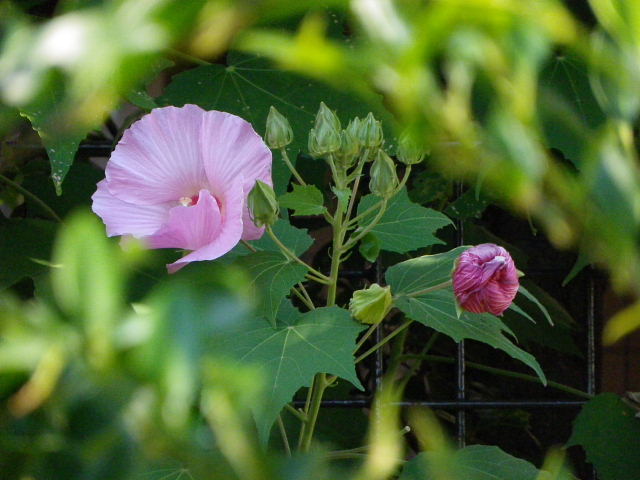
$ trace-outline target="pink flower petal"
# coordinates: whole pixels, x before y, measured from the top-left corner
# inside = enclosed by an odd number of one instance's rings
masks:
[[[202,156],[200,141],[202,121],[207,112],[194,105],[187,105],[183,108],[167,107],[156,109],[132,125],[125,133],[112,154],[106,168],[106,176],[110,192],[119,199],[130,203],[151,205],[171,201],[177,201],[180,197],[195,195],[200,189],[208,187]]]
[[[215,198],[206,190],[201,190],[196,204],[192,206],[177,206],[172,208],[169,213],[169,219],[158,231],[148,238],[148,242],[151,248],[179,248],[187,250],[196,250],[212,242],[216,237],[221,229],[222,219],[221,213]]]
[[[171,264],[167,265],[169,273],[173,273],[193,261],[212,260],[218,258],[231,250],[241,239],[243,228],[242,214],[244,193],[241,188],[230,188],[225,192],[224,205],[228,206],[227,211],[223,212],[223,219],[215,238],[209,243],[195,250],[186,256]]]
[[[97,190],[92,197],[92,210],[101,217],[106,226],[108,236],[131,235],[137,238],[153,234],[159,229],[168,217],[171,204],[163,203],[152,205],[138,205],[125,202],[113,196],[109,191],[106,180],[102,180],[98,184]]]
[[[224,190],[229,183],[240,177],[244,178],[243,189],[247,196],[255,184],[257,178],[272,186],[271,175],[272,153],[249,123],[239,117],[224,112],[212,111],[207,113],[203,120],[200,143],[202,152],[202,156],[208,180],[214,191]]]

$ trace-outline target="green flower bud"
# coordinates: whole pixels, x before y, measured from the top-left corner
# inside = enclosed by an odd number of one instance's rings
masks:
[[[395,166],[392,159],[382,150],[379,150],[373,163],[370,170],[370,179],[369,188],[372,193],[383,198],[390,198],[399,183]]]
[[[372,113],[370,112],[365,119],[361,121],[360,129],[358,137],[362,145],[369,148],[376,148],[382,145],[384,138],[381,123],[375,119]]]
[[[340,148],[341,143],[340,130],[336,130],[330,122],[322,120],[317,127],[311,130],[309,134],[309,151],[313,157],[319,157],[329,153],[337,152]]]
[[[267,119],[266,126],[266,144],[272,149],[278,149],[287,146],[292,142],[293,134],[290,124],[286,117],[279,113],[275,107],[271,106]]]
[[[350,120],[345,130],[354,138],[360,143],[360,132],[363,121],[358,117],[356,117]]]
[[[341,145],[338,154],[338,162],[344,169],[351,167],[354,163],[360,151],[360,146],[358,140],[347,130],[343,130],[341,133]]]
[[[392,308],[393,304],[393,300],[389,286],[382,287],[375,283],[367,289],[355,291],[349,305],[349,309],[353,317],[365,324],[377,324],[381,322]]]
[[[397,157],[399,161],[406,165],[420,164],[424,160],[426,153],[423,147],[411,137],[407,134],[400,136],[397,152]]]
[[[326,123],[332,126],[338,133],[341,129],[341,124],[339,119],[336,114],[332,110],[328,108],[324,102],[321,102],[319,109],[316,115],[315,122],[315,129],[318,130],[321,124]]]
[[[274,224],[278,218],[279,208],[273,188],[260,180],[256,180],[256,184],[248,195],[248,205],[253,223],[258,227]]]

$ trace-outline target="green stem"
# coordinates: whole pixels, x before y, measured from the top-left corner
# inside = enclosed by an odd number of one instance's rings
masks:
[[[355,354],[362,346],[367,339],[371,336],[379,325],[379,323],[370,326],[366,333],[363,335],[356,345],[356,346],[353,353]]]
[[[287,403],[286,405],[285,403],[285,409],[288,411],[301,421],[305,422],[307,421],[306,417],[303,412],[297,409],[291,405]]]
[[[468,361],[464,364],[470,368],[507,377],[515,378],[538,384],[541,380],[536,376],[514,372]],[[592,399],[593,395],[575,388],[553,381],[548,381],[547,385],[558,390],[586,399]],[[439,363],[447,363],[451,364],[455,363],[455,359],[436,355],[404,355],[403,358],[418,358]]]
[[[290,160],[285,147],[281,147],[280,150],[283,159],[285,163],[299,184],[304,186],[308,185],[306,183],[294,166]]]
[[[272,239],[285,255],[285,256],[307,268],[311,274],[318,278],[311,278],[311,279],[325,283],[330,281],[330,277],[328,277],[312,267],[302,260],[293,252],[280,241],[274,233],[271,226],[267,226],[267,232]]]
[[[355,363],[358,363],[383,346],[387,343],[393,338],[400,333],[405,329],[409,327],[413,320],[407,319],[405,322],[391,333],[358,357],[356,358]]]
[[[287,455],[287,456],[291,456],[291,451],[289,443],[287,434],[281,415],[278,415],[277,420],[278,425],[282,439],[285,451]]]
[[[305,294],[306,290],[302,284],[298,282],[298,286],[292,288],[293,293],[300,299],[309,310],[314,310],[315,308],[312,301],[308,297],[308,293]]]
[[[348,207],[346,213],[345,217],[345,221],[348,225],[354,206],[356,197],[358,190],[363,168],[366,161],[369,155],[369,149],[367,148],[359,160],[358,164],[354,172],[355,174],[355,179],[353,184],[352,191]]]
[[[409,293],[401,293],[395,296],[395,298],[404,297],[414,297],[418,296],[434,291],[443,289],[448,287],[452,285],[452,281],[450,280],[445,281],[445,282],[420,290]]]
[[[0,181],[1,181],[10,186],[21,193],[25,196],[29,198],[37,204],[50,216],[55,220],[62,223],[62,219],[56,214],[54,210],[50,207],[42,200],[37,196],[17,183],[3,175],[0,174]]]
[[[399,390],[403,392],[405,388],[410,379],[414,376],[422,364],[423,359],[421,359],[414,364],[399,385]],[[437,331],[433,331],[433,332],[429,339],[425,345],[422,349],[419,355],[423,356],[427,354],[431,349],[439,337],[441,333]],[[406,358],[406,356],[402,356],[399,358]]]
[[[372,221],[363,229],[358,232],[354,232],[354,236],[351,236],[344,246],[345,250],[349,249],[356,245],[358,241],[371,231],[378,223],[384,214],[386,210],[387,201],[388,200],[384,199],[380,207],[379,211]]]
[[[318,416],[321,405],[322,397],[327,386],[326,375],[327,374],[321,373],[315,376],[311,391],[312,391],[311,398],[307,415],[307,420],[304,431],[304,434],[301,438],[300,448],[302,452],[306,452],[309,450]]]
[[[211,62],[204,60],[182,52],[175,49],[168,49],[169,54],[186,61],[194,63],[200,65],[211,65]]]

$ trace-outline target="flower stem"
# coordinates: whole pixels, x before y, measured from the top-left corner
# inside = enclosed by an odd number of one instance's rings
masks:
[[[287,403],[286,405],[285,403],[285,409],[288,411],[301,421],[304,422],[307,420],[303,412],[297,409],[291,405]]]
[[[321,283],[326,283],[330,281],[330,277],[328,277],[312,267],[302,260],[293,252],[286,246],[280,241],[274,233],[271,226],[267,226],[266,230],[269,235],[276,244],[281,250],[285,256],[294,261],[307,268],[314,277],[310,277],[310,278]]]
[[[354,349],[354,354],[361,348],[364,343],[374,332],[379,325],[379,323],[370,326],[368,330],[366,332],[361,338],[356,345]]]
[[[285,147],[281,147],[280,150],[283,160],[297,181],[301,185],[306,186],[307,184],[293,165],[289,158]]]
[[[358,232],[354,232],[354,236],[351,236],[344,246],[346,250],[351,248],[356,245],[358,241],[371,231],[377,225],[384,214],[386,210],[387,201],[385,198],[381,203],[380,208],[377,214],[371,222],[363,229]]]
[[[539,383],[540,379],[535,376],[492,367],[474,362],[466,361],[465,365],[470,368],[507,377],[519,379],[534,383]],[[593,395],[583,391],[558,382],[548,381],[547,385],[558,390],[586,399],[592,399]],[[456,360],[452,358],[436,355],[403,355],[405,359],[416,358],[439,363],[446,363],[453,364]]]
[[[407,319],[404,323],[397,328],[390,334],[384,338],[365,352],[355,359],[355,363],[358,363],[376,351],[387,343],[393,338],[400,333],[405,329],[409,327],[413,320]]]
[[[169,54],[186,61],[194,63],[200,65],[211,65],[211,62],[198,58],[175,49],[168,49]]]
[[[17,183],[5,176],[0,174],[0,181],[1,181],[10,186],[21,193],[25,196],[29,198],[41,207],[50,217],[59,222],[62,222],[62,220],[51,207],[50,207],[42,200],[37,196]]]
[[[434,291],[443,289],[448,287],[452,285],[452,281],[450,280],[445,281],[445,282],[420,290],[409,293],[401,293],[395,296],[395,298],[404,297],[414,297],[418,296]]]
[[[287,456],[291,456],[291,451],[289,443],[287,434],[281,415],[278,415],[277,420],[278,425],[282,439],[285,451],[287,455]]]

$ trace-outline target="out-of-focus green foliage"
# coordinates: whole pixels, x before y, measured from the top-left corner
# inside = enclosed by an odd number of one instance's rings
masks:
[[[508,201],[515,210],[533,215],[557,247],[580,247],[591,259],[608,266],[617,288],[640,295],[640,255],[636,243],[639,224],[640,187],[633,130],[637,117],[637,86],[640,80],[638,10],[632,2],[599,0],[590,2],[599,23],[592,34],[557,1],[532,2],[479,0],[467,1],[405,2],[354,0],[349,6],[359,34],[347,46],[324,34],[322,16],[309,15],[293,36],[274,29],[245,30],[237,45],[246,50],[263,53],[279,61],[284,66],[355,90],[382,91],[390,109],[411,134],[431,147],[431,160],[446,174],[481,183],[493,195]],[[558,148],[575,166],[561,164],[548,147]]]

